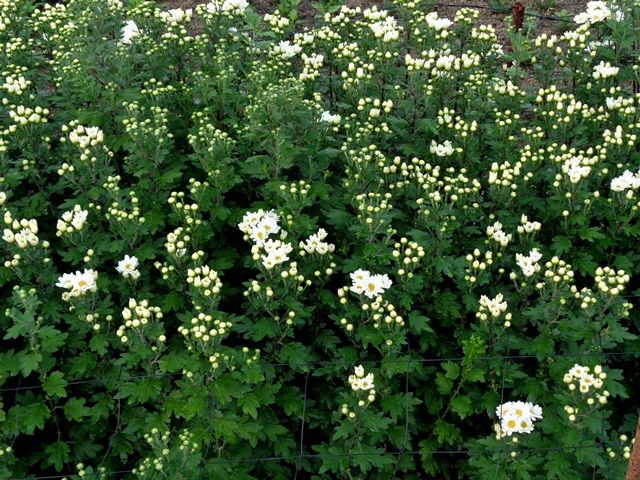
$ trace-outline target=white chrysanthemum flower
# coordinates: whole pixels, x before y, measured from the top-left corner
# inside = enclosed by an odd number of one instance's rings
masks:
[[[78,211],[74,211],[72,219],[70,223],[75,229],[79,231],[83,229],[85,223],[88,216],[88,210],[80,210]]]
[[[133,39],[141,36],[141,33],[135,21],[133,20],[127,20],[124,26],[121,31],[121,35],[120,44],[125,45],[131,45]]]
[[[587,23],[592,24],[602,22],[611,19],[618,21],[624,20],[624,13],[620,10],[617,9],[612,11],[609,5],[602,1],[592,1],[587,3],[587,7],[586,11],[575,16],[574,21],[579,24],[583,24]]]
[[[437,12],[431,12],[425,15],[424,19],[428,27],[436,31],[437,32],[448,29],[453,23],[452,21],[446,18],[440,18]]]
[[[439,144],[433,139],[430,146],[430,152],[440,157],[446,157],[450,156],[454,153],[454,149],[452,143],[447,139],[443,144]]]
[[[496,222],[492,225],[486,228],[486,234],[496,242],[500,244],[501,247],[506,247],[512,239],[512,234],[506,234],[502,229],[502,225],[500,222]]]
[[[318,254],[323,255],[327,253],[332,253],[335,249],[335,245],[322,241],[327,237],[327,233],[324,229],[320,228],[316,234],[313,234],[307,239],[304,242],[300,242],[299,247],[309,254],[317,253]]]
[[[525,277],[530,277],[541,269],[540,265],[538,263],[542,256],[537,250],[530,251],[528,256],[521,254],[516,254],[516,261],[517,265],[521,268],[523,273]]]
[[[247,212],[244,216],[242,222],[238,223],[238,228],[246,235],[257,245],[261,245],[267,240],[270,235],[278,233],[281,229],[279,222],[280,218],[273,210],[265,212],[264,210],[260,209],[256,212]]]
[[[373,31],[375,38],[381,39],[385,43],[393,41],[398,40],[400,32],[400,28],[398,27],[396,19],[390,16],[384,19],[374,23],[370,25],[371,30]]]
[[[270,239],[265,241],[262,246],[267,254],[260,257],[265,268],[270,269],[289,260],[288,254],[289,254],[294,250],[291,244],[283,242],[279,240],[272,240]]]
[[[274,47],[273,52],[281,55],[285,58],[291,58],[298,54],[302,51],[302,47],[296,44],[293,44],[289,41],[281,41]]]
[[[619,70],[619,67],[613,66],[608,62],[601,61],[599,64],[594,67],[593,78],[597,80],[600,79],[604,79],[612,77],[618,74]]]
[[[349,275],[352,281],[351,291],[358,294],[363,294],[369,298],[374,298],[383,294],[387,289],[391,287],[392,282],[386,274],[383,275],[379,274],[372,275],[369,271],[359,269]]]
[[[166,11],[160,12],[160,18],[167,23],[178,23],[187,22],[191,20],[192,16],[192,9],[188,9],[184,10],[179,8]]]
[[[369,373],[365,375],[364,369],[365,368],[361,365],[355,367],[355,374],[348,377],[348,381],[353,391],[369,391],[375,388],[374,381],[374,373]]]
[[[137,257],[133,256],[125,255],[124,259],[120,260],[117,265],[116,270],[125,278],[131,278],[135,280],[139,278],[140,274],[138,270],[139,262]]]
[[[64,274],[58,278],[57,286],[71,291],[63,293],[63,299],[67,300],[72,297],[78,297],[90,292],[95,292],[97,289],[96,282],[98,274],[95,270],[89,269],[85,269],[83,272],[77,271],[71,274]]]
[[[517,402],[508,402],[498,406],[496,409],[496,415],[500,421],[499,428],[496,429],[498,433],[498,439],[506,436],[510,436],[514,434],[527,434],[533,432],[533,425],[535,421],[542,419],[542,407],[528,402]]]
[[[504,299],[504,294],[498,293],[495,298],[491,299],[483,294],[479,301],[481,310],[486,309],[491,315],[491,316],[496,318],[506,311],[508,307],[507,303]]]
[[[636,190],[640,188],[640,171],[635,174],[628,170],[626,170],[623,174],[613,179],[612,179],[610,187],[612,191],[618,192],[622,192],[626,190]]]
[[[341,120],[341,116],[338,114],[332,114],[328,111],[323,111],[322,115],[321,113],[320,121],[335,125],[339,124]]]

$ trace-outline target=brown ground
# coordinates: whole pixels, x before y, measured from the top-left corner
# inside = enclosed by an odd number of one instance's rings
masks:
[[[488,8],[493,5],[503,5],[500,9],[509,8],[514,2],[510,0],[451,0],[447,2],[443,1],[436,9],[441,16],[452,18],[456,11],[463,6],[481,6],[479,24],[490,24],[495,28],[501,38],[504,38],[504,31],[511,22],[511,13],[497,13]],[[576,14],[584,10],[588,0],[519,0],[524,4],[526,13],[539,14],[547,16],[555,16],[568,19],[572,19]],[[538,18],[527,16],[524,23],[535,22],[535,33],[542,33],[557,34],[568,28],[572,27],[570,23],[556,21],[545,18]],[[317,12],[313,6],[314,0],[301,0],[298,7],[298,18],[307,24],[311,24]],[[262,14],[274,11],[279,4],[279,0],[251,0],[250,4],[258,13]],[[169,0],[159,2],[169,8],[193,8],[200,3],[208,3],[209,0]],[[366,6],[376,4],[384,4],[384,1],[368,0],[347,0],[347,4],[351,6],[359,5]],[[425,0],[425,3],[431,3],[431,0]]]

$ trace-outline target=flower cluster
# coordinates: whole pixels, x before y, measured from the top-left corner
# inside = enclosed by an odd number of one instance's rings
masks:
[[[78,271],[74,273],[66,273],[59,277],[56,286],[70,291],[62,293],[62,298],[65,301],[69,301],[74,298],[81,297],[90,292],[94,294],[97,290],[96,281],[98,277],[98,273],[92,269],[86,269],[82,272]]]
[[[568,385],[569,390],[573,391],[576,390],[576,381],[578,384],[577,389],[583,394],[587,394],[591,389],[598,390],[603,387],[603,382],[607,376],[600,365],[595,366],[592,374],[590,367],[576,364],[564,375],[563,381]]]
[[[39,244],[40,240],[38,236],[38,225],[36,219],[23,219],[19,220],[13,219],[8,211],[4,214],[4,222],[11,228],[4,228],[2,239],[9,244],[16,244],[19,249],[23,250],[28,248],[37,246]]]
[[[141,36],[141,32],[138,27],[134,20],[127,20],[121,30],[121,34],[120,45],[131,45],[133,40]]]
[[[56,231],[56,236],[60,237],[64,235],[68,235],[82,231],[86,222],[88,215],[88,211],[82,209],[81,205],[75,205],[72,210],[64,212],[61,219],[57,220]]]
[[[122,310],[122,316],[125,324],[121,324],[116,332],[122,343],[127,343],[130,339],[128,335],[135,334],[146,343],[145,331],[147,326],[163,318],[160,307],[154,306],[150,306],[148,300],[137,301],[130,297],[127,307]],[[162,344],[166,341],[166,337],[163,333],[154,338],[158,343]],[[158,348],[155,345],[151,347],[155,352]]]
[[[546,269],[544,273],[544,277],[549,283],[555,287],[557,287],[563,284],[570,284],[573,280],[575,275],[570,264],[556,256],[553,256],[551,260],[545,263]],[[543,282],[536,283],[536,287],[540,290],[544,289],[545,283]]]
[[[370,299],[380,296],[392,285],[392,282],[386,274],[371,274],[368,270],[359,269],[349,275],[352,281],[351,289],[349,290],[359,295],[364,295]]]
[[[323,241],[328,237],[327,231],[322,228],[320,228],[316,233],[311,235],[306,240],[299,242],[299,248],[301,249],[300,254],[302,256],[306,254],[312,255],[313,254],[324,255],[328,253],[333,253],[335,249],[335,245]]]
[[[465,270],[465,280],[472,284],[476,283],[480,275],[490,266],[494,263],[493,251],[487,251],[483,254],[477,247],[472,254],[467,254],[465,258],[469,266]]]
[[[369,392],[373,395],[376,394],[371,392],[375,388],[374,381],[374,373],[369,373],[365,375],[364,367],[361,365],[355,367],[355,371],[354,374],[348,377],[348,382],[352,390],[356,392],[361,391]]]
[[[341,116],[338,114],[332,114],[328,111],[323,111],[321,115],[320,120],[321,122],[325,122],[335,126],[339,125],[341,121]]]
[[[496,222],[492,225],[486,228],[486,232],[487,236],[496,242],[502,247],[506,247],[512,239],[512,234],[507,234],[502,230],[503,226],[501,222]]]
[[[608,377],[600,365],[596,365],[592,371],[590,367],[576,364],[563,376],[563,382],[567,385],[570,392],[576,392],[576,389],[583,397],[583,402],[586,397],[586,403],[588,407],[593,408],[596,404],[603,405],[607,404],[610,396],[610,392],[606,390],[602,390],[604,386],[604,380]],[[571,423],[576,421],[581,412],[581,406],[564,405],[564,409],[568,416],[568,419]]]
[[[492,299],[484,295],[481,296],[479,302],[480,305],[479,310],[475,316],[485,323],[489,319],[489,315],[494,319],[499,318],[503,313],[505,318],[504,327],[508,329],[511,325],[510,321],[512,317],[512,313],[506,313],[508,306],[502,293],[499,293]]]
[[[610,186],[611,190],[615,192],[623,192],[627,191],[626,194],[627,195],[633,196],[633,191],[640,189],[640,171],[635,174],[628,170],[624,170],[626,171],[621,175],[612,179]]]
[[[207,266],[203,266],[188,269],[187,274],[187,283],[191,285],[201,292],[206,297],[210,297],[219,294],[222,283],[216,271]]]
[[[574,21],[579,24],[592,24],[602,22],[612,18],[618,21],[622,20],[623,16],[622,12],[618,11],[612,11],[607,3],[603,1],[597,0],[588,2],[586,11],[579,14],[574,17]]]
[[[439,157],[447,157],[453,155],[455,150],[451,142],[447,139],[443,144],[439,144],[433,139],[430,146],[430,152],[435,155]]]
[[[599,267],[595,273],[595,282],[597,287],[601,292],[611,296],[615,296],[620,294],[625,289],[625,285],[629,282],[630,276],[623,270],[616,270],[610,267]]]
[[[414,274],[413,271],[417,266],[420,261],[425,255],[425,249],[415,241],[409,241],[406,237],[402,237],[399,242],[395,242],[392,254],[398,265],[397,275],[400,277],[406,276],[408,278],[412,278]]]
[[[189,327],[179,326],[178,331],[185,339],[187,343],[187,349],[192,352],[198,351],[205,355],[214,368],[218,368],[219,364],[219,357],[215,355],[216,350],[219,346],[221,338],[228,334],[232,326],[231,322],[222,320],[201,312],[197,316],[192,318]]]
[[[0,84],[0,90],[4,90],[8,93],[18,96],[25,92],[29,88],[32,83],[31,81],[26,79],[23,75],[14,76],[10,75],[4,79],[4,83]]]
[[[500,439],[515,434],[528,434],[532,432],[534,428],[534,423],[542,418],[542,411],[541,407],[529,402],[516,401],[518,402],[507,402],[496,407],[496,415],[501,422],[496,428],[496,438]]]
[[[237,226],[245,235],[245,239],[251,239],[256,245],[260,245],[265,242],[270,235],[279,233],[281,229],[279,224],[280,218],[274,210],[266,211],[260,209],[256,212],[249,212],[244,215],[242,222]]]
[[[521,216],[520,224],[517,228],[518,234],[533,234],[541,230],[541,226],[540,222],[535,221],[531,222],[525,214]]]
[[[289,260],[289,255],[293,250],[293,246],[289,243],[282,242],[281,240],[276,240],[268,239],[257,247],[263,249],[266,254],[261,255],[260,258],[264,267],[268,270],[270,270],[276,266],[281,264]]]
[[[616,76],[619,71],[619,67],[610,65],[610,62],[605,62],[603,61],[594,67],[593,74],[593,78],[597,80],[610,78]]]
[[[542,254],[536,250],[530,251],[528,256],[518,253],[515,255],[516,263],[522,270],[523,275],[528,278],[540,271],[541,267],[538,263],[542,257]]]

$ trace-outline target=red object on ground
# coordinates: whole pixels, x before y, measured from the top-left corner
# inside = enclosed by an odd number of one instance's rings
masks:
[[[639,419],[636,430],[635,440],[630,459],[627,471],[625,476],[625,480],[640,480],[640,417]]]
[[[517,1],[512,8],[513,24],[516,31],[520,30],[522,28],[523,24],[525,8],[523,4]]]

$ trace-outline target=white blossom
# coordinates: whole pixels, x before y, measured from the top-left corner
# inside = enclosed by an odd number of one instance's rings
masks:
[[[120,260],[117,265],[116,270],[125,278],[130,278],[136,280],[139,278],[140,274],[138,270],[139,260],[134,256],[125,255],[124,259]]]
[[[372,275],[368,270],[359,269],[349,275],[352,281],[351,291],[358,294],[363,294],[369,298],[374,298],[383,294],[387,289],[391,287],[392,282],[386,274],[383,275],[379,274]]]
[[[446,157],[450,156],[454,153],[454,149],[452,143],[447,139],[443,144],[439,144],[433,139],[430,146],[430,152],[440,157]]]
[[[134,38],[140,37],[141,33],[135,21],[133,20],[127,20],[124,26],[121,31],[121,36],[120,43],[123,45],[130,45]]]
[[[501,405],[496,408],[496,415],[500,421],[499,427],[497,430],[499,439],[505,436],[510,436],[515,433],[522,434],[527,434],[533,432],[533,425],[535,421],[542,419],[542,407],[529,402],[516,401],[518,402],[507,402]]]

